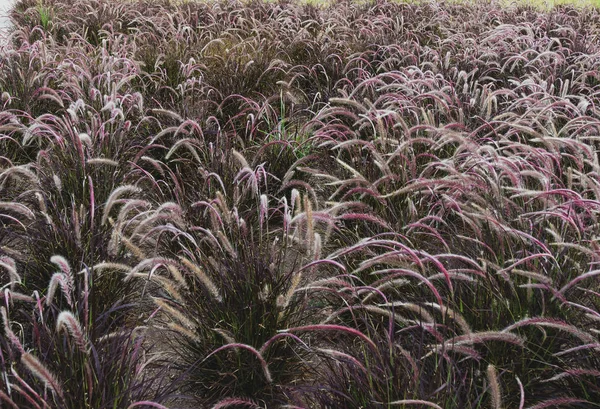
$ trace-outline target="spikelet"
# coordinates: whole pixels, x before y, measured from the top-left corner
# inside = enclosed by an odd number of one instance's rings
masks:
[[[173,322],[169,322],[167,325],[170,329],[184,336],[192,341],[196,342],[200,342],[200,338],[194,332],[187,328],[183,326]]]
[[[312,204],[308,198],[308,196],[304,196],[304,210],[306,214],[306,244],[308,251],[312,251],[313,247],[314,233],[314,224],[312,208]]]
[[[268,210],[269,208],[268,199],[267,195],[263,194],[261,194],[260,198],[259,213],[259,218],[261,228],[268,215]]]
[[[167,293],[171,297],[178,302],[183,302],[183,298],[176,285],[173,281],[167,278],[156,275],[152,277],[153,280],[158,282],[161,286]],[[147,275],[140,273],[143,277],[144,275],[147,279]]]
[[[382,304],[378,304],[379,307],[402,307],[402,308],[413,312],[419,314],[419,321],[430,324],[436,323],[434,317],[424,308],[420,305],[414,303],[406,302],[395,301],[395,302],[386,303]]]
[[[537,273],[530,271],[515,268],[510,271],[511,274],[519,275],[530,279],[534,279],[541,283],[551,285],[553,281],[552,278],[542,274]]]
[[[558,374],[548,379],[542,380],[541,383],[545,383],[552,382],[568,377],[580,377],[583,375],[592,376],[590,377],[600,378],[600,371],[593,369],[586,369],[572,368]]]
[[[322,246],[322,242],[321,235],[315,231],[314,236],[312,252],[312,256],[313,260],[317,260],[321,258]]]
[[[197,265],[186,258],[180,257],[181,262],[192,272],[195,274],[195,275],[205,287],[209,292],[217,301],[222,302],[222,298],[217,287],[204,271]]]
[[[283,228],[284,234],[289,234],[290,230],[290,226],[292,219],[291,210],[288,204],[287,199],[288,198],[284,197],[279,201],[282,203],[283,224]]]
[[[301,196],[300,192],[296,189],[294,187],[291,192],[290,199],[291,211],[295,217],[296,216],[301,213]]]
[[[151,258],[147,258],[141,261],[131,270],[130,274],[134,274],[144,270],[151,267],[152,268],[150,274],[151,276],[154,275],[154,271],[159,267],[163,266],[167,266],[176,262],[168,258],[162,257],[153,257]]]
[[[10,280],[10,288],[13,289],[15,284],[21,283],[21,278],[17,272],[16,265],[14,259],[5,256],[0,258],[0,268],[4,268],[8,273]]]
[[[62,182],[59,176],[55,174],[53,176],[53,181],[56,188],[59,192],[62,191]]]
[[[50,305],[52,302],[57,288],[60,286],[69,306],[73,307],[72,298],[72,287],[70,286],[68,277],[63,273],[54,273],[51,278],[48,289],[46,297],[46,305]]]
[[[184,119],[178,114],[174,111],[160,108],[154,108],[152,109],[151,110],[152,114],[155,114],[156,116],[161,115],[163,115],[178,122],[184,122]]]
[[[107,269],[119,270],[125,273],[127,273],[131,271],[131,267],[127,265],[119,263],[107,262],[103,262],[97,264],[93,266],[93,270],[96,270],[101,271]]]
[[[183,210],[182,210],[180,205],[176,203],[171,201],[166,201],[168,202],[163,203],[156,209],[156,213],[160,213],[164,211],[170,212],[178,215],[182,214]]]
[[[378,349],[377,348],[376,344],[364,333],[354,328],[349,327],[341,325],[329,324],[314,324],[310,325],[306,325],[298,327],[294,327],[276,331],[279,333],[297,333],[318,331],[337,332],[355,336],[359,338],[372,348],[374,350]]]
[[[230,241],[223,232],[219,230],[219,231],[216,232],[216,235],[219,239],[220,245],[221,243],[229,255],[232,259],[236,259],[238,256]]]
[[[191,329],[195,327],[195,323],[189,319],[180,311],[176,308],[172,306],[162,298],[155,297],[151,297],[153,301],[157,306],[161,308],[162,311],[169,315],[170,318],[174,318],[187,328]]]
[[[148,209],[152,206],[148,201],[140,199],[130,199],[120,208],[117,218],[117,224],[119,227],[131,211],[137,209],[137,208]],[[108,222],[112,224],[110,216]],[[137,213],[140,214],[142,213]]]
[[[412,370],[413,376],[413,381],[414,385],[419,385],[420,373],[419,367],[415,359],[411,353],[403,348],[398,344],[394,344],[394,346],[400,353],[408,362]]]
[[[73,290],[74,292],[75,284],[73,274],[70,266],[67,260],[63,257],[59,255],[55,255],[51,257],[50,261],[58,266],[62,272],[63,280],[60,281],[61,287],[69,303],[71,305]]]
[[[119,165],[117,161],[111,159],[105,158],[91,158],[86,161],[86,164],[93,165],[106,165],[114,167],[118,167]]]
[[[95,343],[97,345],[110,340],[117,338],[125,337],[131,339],[139,332],[146,331],[149,327],[140,325],[135,327],[129,331],[130,330],[125,330],[115,331],[104,335],[98,338],[96,338]]]
[[[3,322],[4,334],[19,351],[19,352],[24,353],[24,349],[21,343],[18,338],[11,329],[6,309],[2,306],[0,309],[0,316]]]
[[[582,274],[578,276],[562,287],[559,291],[560,294],[563,294],[569,289],[579,282],[583,280],[588,278],[593,277],[600,275],[600,270],[593,270],[586,273]]]
[[[396,278],[398,279],[393,279],[385,282],[377,287],[376,288],[377,292],[382,292],[388,288],[399,289],[399,288],[410,284],[410,281],[403,278]],[[372,297],[376,296],[378,293],[373,291],[369,289],[359,291],[359,294],[368,291],[368,295],[363,299],[363,304]]]
[[[216,199],[212,202],[216,203],[220,210],[220,214],[227,224],[231,224],[231,212],[228,206],[226,197],[225,197],[221,191],[217,191],[216,194]],[[217,222],[216,226],[221,226]]]
[[[40,182],[39,179],[35,173],[28,169],[26,165],[21,165],[19,166],[14,166],[7,169],[4,172],[0,173],[0,181],[3,181],[0,184],[0,189],[2,189],[6,180],[9,176],[16,175],[28,178],[34,184],[38,186]]]
[[[120,246],[121,230],[121,223],[115,224],[113,219],[109,216],[108,221],[112,227],[111,232],[110,239],[107,245],[107,253],[112,257],[116,257],[118,254]]]
[[[106,203],[101,222],[102,225],[106,224],[110,211],[112,207],[120,196],[128,192],[136,193],[140,193],[141,189],[136,186],[132,185],[125,185],[117,188],[111,193]]]
[[[170,216],[164,213],[162,213],[157,210],[155,211],[150,211],[137,214],[138,217],[143,215],[146,217],[139,222],[129,237],[133,237],[137,235],[143,236],[149,234],[153,227],[158,226],[162,221],[170,219]]]
[[[226,398],[226,399],[219,401],[209,409],[221,409],[237,407],[242,407],[250,409],[262,409],[262,406],[258,405],[251,400],[239,398]]]
[[[538,317],[532,318],[525,318],[503,329],[502,332],[504,333],[520,327],[532,325],[537,327],[543,330],[543,327],[549,327],[564,331],[569,333],[586,343],[597,343],[597,339],[589,333],[582,330],[575,326],[562,321],[548,318]],[[589,330],[593,332],[593,329]]]
[[[268,364],[260,352],[250,345],[239,343],[231,343],[222,346],[214,350],[203,359],[206,360],[212,356],[224,350],[229,349],[236,349],[234,350],[242,349],[246,350],[250,352],[255,355],[261,364],[265,378],[267,382],[272,383],[273,379],[269,369]]]
[[[29,372],[40,380],[44,383],[46,387],[52,390],[62,399],[64,399],[64,395],[61,387],[55,376],[51,373],[49,369],[44,366],[36,357],[27,352],[24,352],[21,357],[21,363],[27,368]]]
[[[481,343],[485,343],[491,341],[504,342],[522,347],[525,345],[525,340],[521,337],[513,333],[504,331],[499,332],[497,331],[483,331],[481,332],[469,333],[451,338],[444,343],[447,349],[454,345],[469,345]]]
[[[442,407],[432,402],[421,400],[406,399],[404,400],[400,400],[387,403],[383,405],[390,406],[401,406],[412,405],[427,406],[436,409],[443,409]]]
[[[167,268],[171,274],[171,275],[182,287],[187,289],[188,287],[187,283],[181,272],[175,265],[169,264],[168,263]]]
[[[524,408],[525,400],[525,392],[524,387],[519,377],[515,375],[515,379],[519,387],[520,393],[520,401],[519,408],[517,409],[522,409]]]
[[[497,370],[493,364],[489,364],[487,368],[487,377],[490,385],[491,403],[491,409],[501,409],[502,406],[501,391],[500,383],[499,383]]]
[[[222,329],[217,328],[213,328],[213,331],[222,336],[225,341],[229,344],[232,344],[236,342],[232,335],[229,332]]]
[[[587,349],[595,349],[596,351],[600,351],[600,343],[591,343],[593,344],[589,344],[581,345],[567,349],[561,351],[553,354],[555,356],[560,356],[568,354],[574,352]]]
[[[361,369],[364,373],[368,374],[369,372],[361,362],[357,359],[351,355],[337,350],[325,348],[316,348],[317,351],[337,359],[341,358],[351,362],[357,367]]]
[[[271,292],[271,289],[269,285],[265,283],[262,290],[258,293],[258,297],[260,301],[264,302],[268,299]]]
[[[50,261],[58,266],[62,272],[70,276],[71,274],[71,268],[67,260],[63,257],[59,255],[55,255],[51,257]]]
[[[78,138],[79,136],[79,140],[83,145],[84,143],[87,147],[91,147],[93,143],[91,137],[86,133],[79,133]]]
[[[143,250],[132,242],[126,237],[119,234],[121,242],[123,243],[126,248],[133,256],[139,260],[143,260],[147,258],[146,255]]]
[[[461,314],[458,313],[446,306],[441,306],[435,303],[428,303],[428,305],[435,309],[439,310],[442,314],[447,316],[454,320],[464,334],[468,334],[473,333],[469,325]]]
[[[80,220],[85,220],[85,207],[81,204],[79,213],[75,211],[74,207],[72,213],[73,215],[72,224],[74,228],[75,237],[75,241],[78,248],[82,248],[81,235],[81,225]]]
[[[33,220],[35,217],[33,211],[26,206],[20,203],[16,202],[6,202],[0,201],[0,209],[6,209],[14,212],[26,217],[30,220]]]
[[[348,106],[354,108],[362,114],[367,114],[368,112],[367,107],[361,104],[357,101],[353,99],[347,98],[342,98],[332,97],[328,99],[331,104],[335,104]]]
[[[250,166],[245,157],[239,152],[235,150],[232,150],[232,153],[235,158],[238,162],[242,168],[246,168],[250,169]]]
[[[11,291],[10,289],[2,287],[4,288],[1,289],[4,293],[1,298],[3,298],[5,302],[6,302],[10,301],[12,306],[12,301],[15,300],[33,303],[34,302],[34,298],[18,292]]]
[[[187,138],[186,139],[182,139],[176,142],[167,153],[165,156],[165,159],[169,159],[176,152],[180,146],[182,146],[187,149],[188,152],[193,156],[197,163],[201,163],[203,162],[199,155],[197,150],[193,143],[193,139]]]
[[[290,286],[284,295],[279,295],[276,302],[277,306],[282,309],[287,307],[293,296],[301,280],[302,276],[302,272],[298,272],[293,275],[292,280]]]
[[[47,211],[47,207],[45,202],[44,197],[40,192],[36,192],[35,194],[36,200],[37,198],[37,203],[39,207],[39,209],[44,215]]]
[[[328,324],[343,313],[347,311],[363,310],[369,312],[373,314],[378,314],[391,319],[402,326],[406,326],[410,321],[396,313],[393,313],[390,309],[386,309],[372,305],[354,305],[356,306],[351,306],[340,309],[329,315],[321,324]]]
[[[59,315],[57,319],[56,326],[56,330],[59,334],[65,328],[71,335],[80,351],[84,353],[87,353],[88,342],[79,322],[79,321],[71,312],[67,311],[62,311]]]
[[[148,406],[157,409],[170,409],[160,404],[150,401],[138,401],[131,404],[126,408],[128,409],[132,409],[139,406]]]

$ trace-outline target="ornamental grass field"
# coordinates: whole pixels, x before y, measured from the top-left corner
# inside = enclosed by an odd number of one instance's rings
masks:
[[[12,409],[253,409],[600,408],[600,11],[561,5],[548,10],[492,3],[354,3],[340,0],[327,5],[254,1],[179,2],[90,0],[20,0],[12,11],[13,27],[0,48],[0,407]]]

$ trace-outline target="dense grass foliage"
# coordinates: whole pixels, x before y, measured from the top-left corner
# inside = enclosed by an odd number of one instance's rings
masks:
[[[502,8],[495,3],[455,4],[338,3],[320,7],[308,4],[220,1],[210,3],[94,0],[20,0],[13,12],[15,27],[0,48],[0,408],[329,408],[594,408],[600,400],[600,12],[563,6],[544,12],[524,6]]]

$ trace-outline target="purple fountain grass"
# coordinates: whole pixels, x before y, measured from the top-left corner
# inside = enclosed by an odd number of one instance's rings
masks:
[[[448,407],[520,407],[589,406],[600,398],[594,382],[598,365],[598,213],[600,200],[598,56],[598,9],[561,5],[545,11],[522,5],[425,3],[419,4],[338,2],[318,7],[294,2],[128,2],[55,0],[42,6],[22,0],[12,10],[14,29],[0,49],[0,269],[5,339],[0,340],[0,401],[7,406],[51,407],[52,392],[18,360],[26,350],[60,379],[67,407],[84,395],[97,408],[184,406],[184,398],[201,407]],[[101,400],[115,391],[104,384],[110,379],[133,379],[113,401]],[[172,360],[136,361],[153,343]],[[94,356],[115,356],[117,350],[127,351],[109,367]],[[136,327],[144,319],[146,339]]]

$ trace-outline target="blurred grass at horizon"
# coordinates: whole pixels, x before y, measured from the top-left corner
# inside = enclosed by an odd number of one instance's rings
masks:
[[[571,5],[581,7],[591,6],[600,8],[600,0],[445,0],[441,1],[435,0],[387,0],[390,1],[396,1],[402,3],[418,3],[439,2],[465,4],[481,2],[479,3],[497,3],[504,7],[507,7],[519,5],[530,5],[544,9],[549,9],[555,6],[566,5]],[[312,4],[327,3],[327,1],[317,0],[303,0]],[[374,0],[357,0],[368,2]],[[194,0],[184,0],[187,1],[196,1]]]
[[[578,7],[595,7],[600,8],[600,0],[444,0],[441,2],[456,3],[469,3],[482,2],[486,3],[493,2],[497,3],[503,7],[509,7],[517,5],[531,5],[539,8],[543,10],[550,10],[552,7],[562,5],[572,5]],[[6,29],[12,26],[8,17],[9,13],[14,7],[23,2],[22,0],[0,0],[0,29]],[[340,0],[286,0],[289,1],[296,1],[318,6],[323,6]],[[209,2],[212,0],[163,0],[167,3],[175,4],[177,3],[200,2]],[[51,6],[54,0],[37,0],[38,7],[42,10],[46,10],[46,7]],[[411,3],[416,3],[439,2],[436,0],[386,0],[393,1]],[[378,0],[349,0],[359,3],[367,3]],[[279,1],[281,0],[261,0],[269,2]],[[240,0],[244,3],[255,0]],[[123,1],[136,1],[134,0],[120,0]]]
[[[530,5],[546,9],[560,5],[573,5],[579,7],[593,6],[600,8],[600,0],[444,0],[440,1],[436,0],[386,0],[388,1],[412,3],[444,2],[449,3],[462,3],[466,4],[480,2],[486,3],[495,2],[505,7],[509,7],[513,5]],[[22,1],[20,0],[0,0],[0,10],[6,11]],[[329,3],[333,3],[337,0],[287,0],[294,2],[294,1],[303,2],[315,5],[325,5]],[[211,0],[164,0],[168,3],[172,4],[193,2],[211,2]],[[51,0],[37,0],[38,5],[50,5],[55,1]],[[359,3],[367,3],[378,0],[349,0]],[[280,0],[262,0],[269,2],[274,2]],[[243,3],[252,1],[254,0],[242,0]],[[136,1],[134,0],[120,0],[123,1]]]
[[[595,7],[600,8],[600,0],[441,0],[381,0],[403,3],[432,3],[430,2],[467,4],[472,3],[497,3],[504,7],[508,7],[516,5],[530,5],[544,9],[549,9],[555,6],[566,5],[572,5],[578,7]],[[325,5],[333,3],[341,0],[284,0],[291,2],[302,2],[313,5]],[[165,0],[169,3],[175,4],[179,3],[200,2],[211,2],[211,0]],[[357,3],[364,3],[375,2],[379,0],[348,0]],[[244,3],[248,3],[256,0],[240,0]],[[282,0],[261,0],[268,2],[276,2]],[[126,1],[136,1],[134,0],[123,0]]]
[[[440,0],[380,0],[402,3],[455,3],[459,4],[480,3],[497,3],[504,7],[509,7],[515,5],[530,5],[544,9],[549,9],[555,6],[566,5],[571,5],[579,7],[584,7],[588,6],[600,8],[600,0]],[[314,5],[325,5],[345,0],[284,0],[291,2],[302,2]],[[211,2],[211,0],[165,0],[174,4],[178,3],[199,2]],[[352,2],[361,3],[377,2],[379,0],[347,0]],[[248,3],[257,0],[240,0],[244,3]],[[261,0],[268,2],[276,2],[282,0]],[[134,0],[125,0],[128,1],[136,1]]]
[[[544,9],[549,9],[555,6],[566,5],[573,5],[579,7],[584,7],[589,6],[596,7],[600,7],[600,0],[498,0],[497,2],[501,5],[505,7],[509,7],[513,5],[530,5]],[[475,2],[479,0],[446,0],[450,2],[465,3]]]

